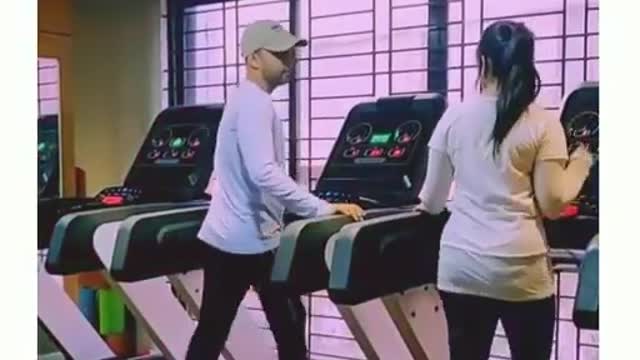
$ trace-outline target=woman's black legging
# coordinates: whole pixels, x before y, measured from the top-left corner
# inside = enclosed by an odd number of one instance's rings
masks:
[[[498,321],[501,321],[508,339],[512,360],[549,360],[552,351],[555,316],[555,297],[553,296],[540,300],[517,302],[503,301],[477,296],[444,292],[440,291],[447,319],[451,360],[487,360],[490,355],[491,347]]]

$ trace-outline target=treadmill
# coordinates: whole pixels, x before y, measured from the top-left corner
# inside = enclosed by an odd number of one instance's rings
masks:
[[[415,204],[424,179],[427,140],[445,109],[445,99],[438,95],[427,95],[422,97],[385,98],[374,102],[357,105],[350,112],[315,192],[319,196],[331,202],[353,201],[367,208],[367,217],[400,212],[403,206]],[[129,217],[119,227],[110,270],[111,276],[121,284],[139,282],[166,275],[189,313],[197,319],[201,302],[202,274],[198,248],[204,245],[195,237],[208,210],[204,207],[200,209],[170,211],[156,214],[145,214]],[[271,279],[296,295],[327,286],[328,276],[324,262],[324,248],[321,243],[351,220],[345,216],[329,216],[305,220],[291,214],[285,214],[285,226]],[[228,358],[245,359],[263,358],[272,348],[273,340],[255,325],[245,306],[241,306],[231,331],[225,354]],[[296,271],[289,271],[293,258],[285,254],[297,254],[301,251],[310,254],[306,267],[297,262],[293,266]],[[278,274],[297,274],[279,283]],[[289,234],[303,232],[303,242]],[[246,346],[246,338],[251,339],[251,346]],[[318,230],[326,235],[316,237]],[[161,260],[171,258],[170,262]],[[311,233],[311,240],[306,238]]]
[[[423,184],[426,171],[429,139],[446,106],[444,97],[434,94],[423,96],[380,99],[376,102],[358,105],[351,111],[342,131],[319,180],[315,192],[330,201],[343,202],[354,202],[365,208],[365,218],[373,222],[377,218],[404,213],[419,203],[418,196]],[[299,295],[325,290],[329,287],[330,274],[326,256],[334,251],[331,239],[353,221],[349,218],[337,215],[296,221],[285,227],[271,277],[271,282],[293,293]],[[367,359],[413,359],[413,354],[398,334],[392,331],[392,324],[382,319],[373,319],[369,326],[359,327],[349,326]],[[338,305],[338,310],[348,324],[356,324],[361,317],[369,318],[377,304],[368,304],[355,310]],[[375,342],[366,340],[375,338],[378,333],[380,340]],[[388,276],[382,268],[378,276]],[[377,279],[374,275],[368,279]]]
[[[55,275],[69,275],[104,269],[92,246],[93,232],[101,223],[125,218],[132,215],[146,212],[197,206],[206,203],[205,189],[212,169],[212,157],[216,135],[222,112],[222,105],[169,107],[156,117],[144,141],[122,186],[105,188],[92,198],[56,198],[40,199],[38,206],[38,249],[46,251],[46,260],[39,270],[39,322],[71,358],[82,359],[100,359],[113,357],[113,353],[78,309],[74,302],[54,279]]]
[[[96,250],[128,307],[140,321],[146,324],[146,330],[168,359],[183,359],[198,319],[201,305],[204,275],[202,269],[204,259],[200,256],[207,252],[207,245],[197,238],[197,233],[208,210],[208,205],[188,208],[134,215],[121,222],[114,222],[101,226],[94,235]],[[221,355],[223,359],[232,360],[271,359],[268,354],[275,356],[273,342],[263,330],[259,328],[247,309],[245,299],[245,306],[240,306]]]
[[[365,339],[358,340],[365,346],[376,346],[383,349],[387,332],[398,332],[415,359],[447,359],[449,352],[444,311],[435,286],[437,278],[437,265],[441,232],[449,215],[447,211],[439,215],[431,215],[416,211],[388,216],[346,226],[330,240],[331,253],[326,256],[331,265],[329,291],[330,298],[346,313],[347,323],[357,337],[367,328],[383,323],[393,323],[395,329],[368,333]],[[591,173],[575,203],[569,206],[561,219],[545,222],[548,243],[555,266],[575,266],[582,259],[585,249],[598,232],[597,177],[597,166],[593,166]],[[570,147],[576,140],[588,143],[597,154],[597,84],[585,83],[566,98],[561,119],[566,128]],[[581,297],[594,297],[593,282],[581,276],[573,318],[584,319],[588,308],[593,309],[593,301],[581,301]],[[597,271],[589,270],[597,260],[583,263],[581,273],[593,276]],[[367,359],[386,359],[382,349]],[[375,313],[365,313],[367,306],[372,309],[376,306]]]
[[[152,191],[167,198],[168,202],[158,202],[130,207],[77,212],[63,217],[58,222],[52,237],[52,248],[59,247],[59,252],[51,252],[46,263],[50,272],[68,274],[104,269],[107,281],[112,289],[121,297],[129,310],[164,358],[180,360],[185,357],[190,338],[195,329],[199,306],[194,306],[195,298],[199,304],[201,293],[202,271],[189,271],[199,269],[205,244],[196,240],[195,233],[185,241],[176,242],[169,239],[184,237],[184,229],[189,230],[191,225],[196,232],[209,206],[209,201],[204,199],[204,191],[211,177],[215,134],[222,115],[222,107],[215,107],[215,113],[186,118],[183,114],[175,117],[181,125],[198,126],[191,131],[165,130],[152,131],[142,148],[127,179],[145,191]],[[254,323],[247,312],[240,311],[223,355],[227,359],[259,359],[271,350],[266,341],[260,342],[265,335]],[[172,145],[180,145],[195,152],[187,163],[181,152],[179,157],[170,157],[162,148],[172,151]],[[194,138],[198,145],[194,147],[189,134],[205,123],[212,126],[206,133],[210,138]],[[255,339],[252,346],[247,346],[247,338]],[[166,163],[166,156],[176,160]]]
[[[63,357],[76,359],[85,358],[107,358],[116,356],[111,350],[75,304],[66,294],[56,278],[44,270],[44,260],[48,247],[48,242],[38,241],[38,248],[39,257],[38,266],[38,318],[39,336],[45,336],[49,339],[39,339],[39,342],[50,340],[55,347],[56,352],[47,355],[59,354]],[[58,198],[60,193],[59,166],[59,127],[57,115],[47,115],[38,118],[38,194],[39,204],[51,202]]]
[[[575,325],[580,329],[599,330],[599,186],[599,82],[585,82],[568,96],[565,106],[567,119],[564,123],[570,148],[577,142],[581,142],[587,145],[594,154],[596,159],[589,175],[577,199],[565,212],[565,218],[559,221],[549,222],[545,225],[552,250],[565,256],[554,256],[563,262],[558,266],[564,266],[570,271],[578,271],[578,280],[572,317]]]

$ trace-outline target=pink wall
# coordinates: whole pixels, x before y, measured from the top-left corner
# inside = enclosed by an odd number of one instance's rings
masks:
[[[57,60],[53,59],[39,58],[38,61],[38,110],[40,116],[44,115],[59,114],[60,107],[59,98],[59,70]]]

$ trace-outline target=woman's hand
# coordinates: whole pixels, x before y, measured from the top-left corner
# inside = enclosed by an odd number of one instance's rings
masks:
[[[594,161],[594,156],[589,150],[587,146],[582,143],[580,143],[571,153],[569,157],[569,163],[576,162],[581,162],[585,164],[589,169],[593,165]]]

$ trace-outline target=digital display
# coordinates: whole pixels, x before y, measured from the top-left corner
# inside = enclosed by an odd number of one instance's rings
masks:
[[[410,159],[417,142],[416,140],[422,132],[422,125],[419,121],[411,119],[396,119],[392,121],[383,121],[361,122],[350,126],[345,132],[344,142],[339,145],[339,158],[335,160],[339,164],[360,165],[402,164]]]
[[[193,165],[195,162],[197,151],[205,140],[209,138],[209,130],[205,127],[198,125],[186,125],[176,125],[167,127],[160,130],[154,134],[146,145],[142,154],[143,158],[143,163],[161,165]]]
[[[392,134],[390,133],[379,133],[377,134],[373,134],[371,137],[370,144],[384,144],[388,143],[391,138]]]
[[[54,175],[59,171],[58,148],[58,134],[57,130],[45,130],[39,129],[38,138],[39,138],[37,155],[38,159],[38,178],[39,196],[45,196],[44,193],[49,186],[49,183]],[[57,185],[53,184],[54,189],[48,190],[50,191],[54,190],[57,195]]]
[[[178,137],[178,138],[173,139],[170,146],[173,148],[178,148],[182,147],[185,143],[185,140],[182,138]]]

